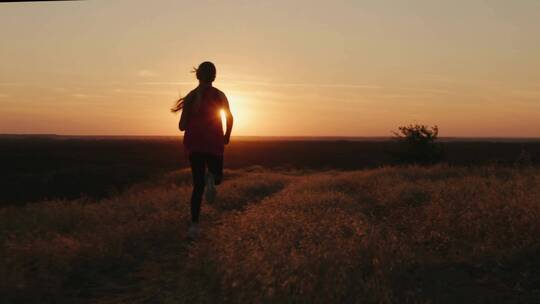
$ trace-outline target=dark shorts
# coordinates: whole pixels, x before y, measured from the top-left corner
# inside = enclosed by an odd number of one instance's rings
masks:
[[[213,175],[215,180],[215,184],[218,185],[221,183],[223,175],[223,155],[217,155],[197,152],[193,152],[189,154],[189,159],[192,171],[193,178],[195,185],[199,181],[204,181],[204,177],[206,172],[206,168],[208,168],[208,171]]]

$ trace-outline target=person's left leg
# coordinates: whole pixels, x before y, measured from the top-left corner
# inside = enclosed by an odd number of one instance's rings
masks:
[[[189,159],[191,167],[193,182],[193,189],[191,199],[191,213],[192,223],[198,223],[202,200],[202,196],[204,192],[205,184],[205,179],[206,163],[205,156],[200,153],[190,153]]]
[[[212,203],[214,202],[217,194],[217,191],[215,186],[220,184],[222,180],[223,173],[223,157],[216,155],[207,155],[206,159],[208,168],[208,173],[206,177],[206,192],[205,194],[207,202]]]

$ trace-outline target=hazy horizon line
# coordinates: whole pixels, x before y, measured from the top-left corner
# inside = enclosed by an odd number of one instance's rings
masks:
[[[67,134],[45,133],[0,133],[0,137],[64,137],[93,138],[91,137],[100,138],[143,138],[154,137],[158,138],[171,137],[183,137],[183,135],[162,135],[158,134],[146,135],[133,135],[111,134],[107,135],[93,134]],[[392,139],[396,136],[388,135],[351,136],[345,135],[232,135],[232,138],[259,138],[263,139],[266,138],[270,139],[274,138],[291,139]],[[450,135],[448,136],[440,136],[439,139],[483,139],[490,140],[488,139],[515,140],[540,140],[540,137],[520,136],[456,136]]]

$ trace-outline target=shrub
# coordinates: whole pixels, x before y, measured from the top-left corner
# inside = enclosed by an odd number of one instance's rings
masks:
[[[430,127],[425,125],[415,124],[411,124],[399,127],[397,132],[393,132],[400,145],[397,155],[399,161],[407,163],[420,164],[432,164],[441,160],[442,156],[442,150],[441,146],[435,143],[439,130],[437,126]]]

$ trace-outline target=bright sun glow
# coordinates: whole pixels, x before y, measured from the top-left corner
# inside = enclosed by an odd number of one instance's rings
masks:
[[[244,134],[249,133],[249,123],[251,115],[250,114],[248,99],[245,95],[236,93],[229,93],[226,92],[229,103],[234,120],[233,134]],[[221,110],[220,113],[222,119],[224,132],[226,129],[226,116],[224,110]]]
[[[222,127],[225,133],[226,129],[226,117],[225,110],[221,109],[220,112],[221,119],[222,123]]]

